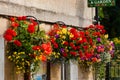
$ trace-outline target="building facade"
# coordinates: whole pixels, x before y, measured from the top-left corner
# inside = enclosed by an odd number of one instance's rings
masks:
[[[0,14],[4,15],[17,16],[26,16],[30,15],[35,17],[39,20],[41,21],[52,22],[61,21],[68,25],[71,25],[81,27],[86,27],[91,24],[92,24],[93,19],[94,15],[94,8],[88,8],[87,4],[87,0],[0,0]],[[7,59],[5,55],[6,51],[5,44],[3,37],[3,34],[6,29],[7,29],[8,21],[7,19],[1,17],[0,20],[0,28],[1,26],[0,33],[0,54],[1,52],[0,61],[0,80],[21,80],[20,76],[23,76],[21,75],[17,75],[15,74],[14,65],[10,62]],[[80,71],[78,64],[75,62],[70,62],[69,68],[67,77],[68,75],[68,80],[86,80],[83,75],[82,73],[79,73]],[[41,24],[41,27],[43,27],[47,30],[46,31],[50,29],[50,25],[48,24]],[[60,73],[60,68],[57,68],[58,72],[56,73],[50,73],[53,74],[58,74],[59,79],[60,80],[61,80],[61,76],[59,75],[61,72]],[[87,80],[92,80],[94,79],[90,78],[92,74],[86,74],[90,76],[88,76],[89,79]],[[56,78],[55,76],[51,76],[51,80],[56,80]],[[46,73],[45,69],[44,69],[39,72],[41,73]],[[44,68],[47,65],[43,63],[41,66]]]

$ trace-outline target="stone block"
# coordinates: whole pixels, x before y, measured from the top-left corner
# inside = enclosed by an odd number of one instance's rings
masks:
[[[59,63],[51,63],[50,68],[51,68],[50,71],[50,80],[61,80],[61,64]]]
[[[87,67],[80,64],[78,66],[78,80],[94,80],[94,78],[92,66]]]

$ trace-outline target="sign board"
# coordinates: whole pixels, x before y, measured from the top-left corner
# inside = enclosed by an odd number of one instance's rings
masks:
[[[115,6],[115,0],[88,0],[88,7],[98,7],[111,6]]]

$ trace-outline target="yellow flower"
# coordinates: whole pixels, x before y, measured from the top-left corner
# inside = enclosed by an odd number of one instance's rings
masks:
[[[11,59],[11,56],[8,56],[8,59]]]
[[[17,71],[16,74],[19,74],[20,72],[21,71]]]
[[[46,58],[49,60],[50,60],[50,57]]]
[[[58,54],[57,56],[56,54],[55,58],[59,58]]]
[[[111,45],[110,50],[111,51],[113,49]]]
[[[21,52],[21,54],[25,54],[25,52]]]
[[[45,39],[48,39],[49,38],[48,35],[45,35]]]
[[[20,55],[22,53],[20,52],[17,54]]]
[[[60,53],[56,53],[59,55],[60,55]]]
[[[61,38],[66,39],[66,36],[62,36]]]
[[[66,41],[62,41],[62,44],[66,43],[64,42]]]
[[[16,52],[12,53],[16,55],[18,53]]]
[[[80,37],[79,40],[82,40],[82,37]]]
[[[36,57],[35,60],[38,60],[38,57]]]
[[[24,61],[24,59],[21,60]]]
[[[57,53],[53,52],[52,55],[55,55]]]
[[[66,34],[67,33],[67,29],[65,28],[63,28],[62,31],[63,34]]]
[[[62,34],[62,32],[61,31],[57,31],[57,34]]]
[[[71,32],[70,34],[70,38],[73,38],[74,36]]]
[[[67,32],[68,35],[70,35],[70,32]]]
[[[106,34],[105,36],[106,40],[108,38],[108,34]]]
[[[23,65],[26,63],[22,62],[22,66]]]
[[[27,66],[30,66],[30,62],[28,61],[25,62],[29,65]]]

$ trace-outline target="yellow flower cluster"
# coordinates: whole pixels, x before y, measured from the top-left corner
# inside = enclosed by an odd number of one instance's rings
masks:
[[[25,72],[25,65],[30,66],[30,61],[29,60],[25,60],[24,57],[25,55],[26,57],[25,52],[21,52],[17,53],[18,52],[13,52],[13,55],[8,56],[8,59],[13,62],[15,63],[17,71],[16,73],[20,73],[21,71],[24,72]]]
[[[54,56],[55,58],[59,58],[60,54],[60,53],[53,52],[51,56]]]
[[[120,44],[120,39],[116,38],[114,38],[113,41],[115,44]]]
[[[70,36],[69,37],[69,38],[73,38],[75,36],[73,34],[69,32],[67,28],[63,28],[59,31],[57,31],[57,33],[60,37],[62,39],[66,39],[66,35]]]

